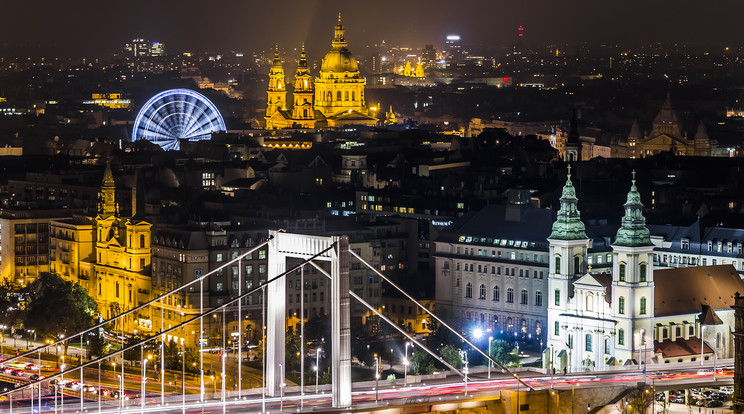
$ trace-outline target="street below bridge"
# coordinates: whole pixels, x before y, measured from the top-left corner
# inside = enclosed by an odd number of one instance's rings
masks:
[[[238,412],[319,411],[331,409],[332,399],[328,386],[322,386],[316,395],[314,385],[306,386],[304,396],[299,391],[299,387],[287,387],[284,396],[265,397],[258,388],[241,390],[239,399],[237,391],[227,391],[223,394],[220,389],[206,389],[203,403],[196,387],[189,387],[193,394],[181,395],[180,388],[166,388],[166,394],[161,395],[159,384],[149,383],[144,408],[138,396],[123,402],[124,408],[119,409],[119,401],[108,398],[100,401],[101,412],[183,412],[198,413]],[[468,378],[467,383],[461,376],[453,375],[404,386],[401,380],[394,382],[380,381],[377,390],[374,382],[356,383],[353,392],[353,410],[374,410],[379,408],[464,401],[498,397],[502,391],[528,391],[511,376],[494,370],[492,378],[487,380],[485,371]],[[569,391],[579,389],[591,389],[631,387],[644,383],[658,391],[694,387],[722,386],[732,384],[733,371],[728,367],[713,369],[712,364],[679,366],[675,364],[644,373],[638,370],[625,370],[602,372],[591,372],[551,376],[532,371],[521,372],[519,377],[535,390]],[[13,397],[13,413],[31,412],[27,393],[25,398]],[[99,408],[98,395],[90,395],[86,400],[84,410],[96,412]],[[65,402],[66,409],[79,411],[79,400],[72,401],[68,398]],[[140,384],[127,381],[125,387],[134,391]],[[10,412],[9,401],[3,401],[1,406],[5,412]],[[53,401],[46,396],[44,406],[54,407]],[[58,409],[62,408],[58,397]]]

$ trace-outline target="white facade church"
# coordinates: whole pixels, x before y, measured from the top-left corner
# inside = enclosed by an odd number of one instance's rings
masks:
[[[560,199],[561,206],[549,238],[548,308],[547,345],[543,357],[545,367],[568,372],[603,370],[610,366],[686,362],[704,359],[733,357],[733,297],[736,291],[744,293],[744,283],[732,265],[675,268],[653,271],[654,247],[642,213],[643,207],[635,182],[635,171],[624,208],[625,214],[612,247],[612,274],[591,274],[591,266],[586,267],[587,250],[591,247],[577,205],[578,201],[569,168],[569,174]]]

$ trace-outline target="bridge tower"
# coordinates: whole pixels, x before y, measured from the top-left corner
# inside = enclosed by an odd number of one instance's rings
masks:
[[[328,237],[294,234],[270,230],[269,234],[273,237],[269,244],[269,274],[271,278],[286,271],[286,263],[288,258],[310,259],[317,255],[313,260],[330,262],[331,332],[331,341],[333,348],[331,359],[332,389],[332,405],[337,408],[347,408],[351,406],[351,344],[350,321],[349,270],[349,243],[348,236],[336,236]],[[280,396],[282,382],[280,365],[286,367],[285,352],[286,326],[286,275],[267,286],[267,355],[266,378],[267,394],[271,396]]]

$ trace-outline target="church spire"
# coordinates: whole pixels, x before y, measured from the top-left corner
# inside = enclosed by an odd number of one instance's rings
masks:
[[[626,204],[624,204],[625,214],[621,221],[621,226],[617,233],[615,245],[631,247],[644,246],[648,246],[652,245],[650,238],[650,232],[646,225],[645,218],[642,213],[644,207],[641,201],[641,198],[636,186],[636,173],[633,169],[632,176],[632,184],[627,196]]]
[[[560,199],[560,208],[557,214],[557,218],[553,225],[550,239],[569,240],[580,240],[588,238],[585,231],[585,225],[581,220],[579,211],[577,207],[578,200],[575,189],[572,184],[571,177],[571,168],[569,164],[566,183],[563,188],[562,195]]]
[[[331,45],[335,48],[340,48],[345,47],[348,45],[344,37],[344,33],[345,31],[341,19],[341,13],[339,12],[337,25],[335,26],[334,35],[334,39]]]
[[[107,161],[101,187],[101,195],[102,199],[99,205],[99,214],[104,217],[107,217],[116,214],[118,209],[115,200],[115,184],[109,160]]]

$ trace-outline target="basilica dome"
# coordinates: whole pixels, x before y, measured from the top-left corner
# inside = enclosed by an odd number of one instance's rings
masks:
[[[358,72],[358,66],[357,61],[350,51],[345,47],[335,48],[335,47],[326,54],[322,61],[321,71],[326,72],[333,72],[337,73],[350,72]]]

